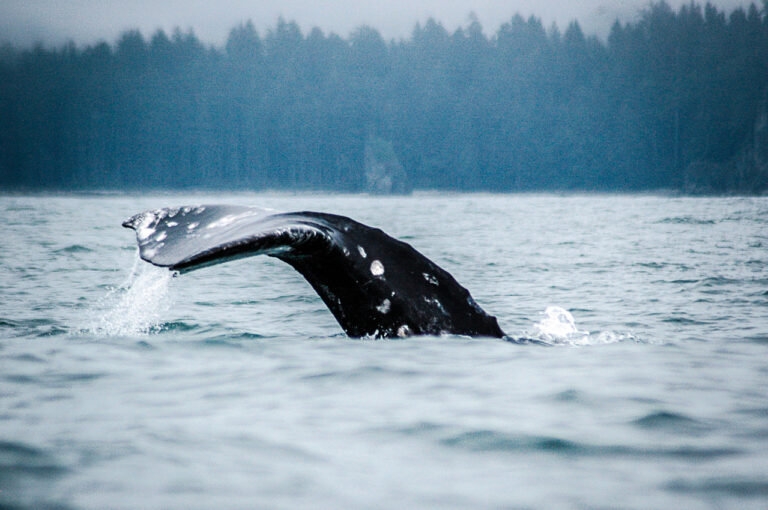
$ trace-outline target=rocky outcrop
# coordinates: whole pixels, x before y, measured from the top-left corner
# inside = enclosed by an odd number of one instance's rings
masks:
[[[686,168],[684,178],[684,192],[694,194],[739,193],[754,194],[768,194],[768,106],[763,104],[757,117],[754,126],[751,140],[746,141],[743,147],[735,157],[724,163],[699,160],[693,162]]]
[[[364,191],[374,194],[403,194],[410,193],[411,187],[406,173],[402,165],[399,161],[390,142],[377,137],[369,137],[364,147],[364,172],[365,178]]]

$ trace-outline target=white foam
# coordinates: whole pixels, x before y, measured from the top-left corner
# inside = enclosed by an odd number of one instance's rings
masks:
[[[525,333],[526,336],[551,345],[578,346],[599,345],[615,343],[625,341],[639,341],[632,333],[618,333],[607,331],[592,334],[588,331],[578,329],[573,316],[568,310],[555,306],[550,306],[541,314],[545,317],[534,325],[532,330]]]

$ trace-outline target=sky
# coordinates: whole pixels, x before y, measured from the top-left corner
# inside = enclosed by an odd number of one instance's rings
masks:
[[[305,32],[316,26],[345,37],[357,27],[367,25],[374,27],[387,39],[407,38],[416,24],[433,17],[451,31],[467,24],[470,13],[475,13],[486,33],[491,34],[518,12],[526,17],[536,15],[548,28],[554,21],[563,30],[571,20],[577,19],[586,33],[604,37],[614,20],[631,21],[650,0],[337,0],[329,1],[305,0],[0,0],[0,40],[24,47],[40,42],[48,46],[58,46],[71,40],[80,46],[101,40],[113,43],[124,30],[139,28],[147,36],[161,28],[171,33],[175,27],[192,30],[204,42],[218,46],[223,45],[231,28],[250,19],[261,33],[274,26],[279,16],[289,21],[296,21]],[[748,0],[710,0],[714,5],[726,10],[749,5]],[[690,0],[666,0],[675,8]]]

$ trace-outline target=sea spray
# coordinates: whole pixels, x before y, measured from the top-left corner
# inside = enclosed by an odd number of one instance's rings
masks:
[[[162,318],[170,308],[171,303],[169,290],[172,273],[164,268],[160,268],[141,262],[138,257],[131,271],[123,284],[109,291],[97,306],[91,324],[84,329],[94,334],[113,336],[124,336],[150,333],[158,330],[162,323]]]

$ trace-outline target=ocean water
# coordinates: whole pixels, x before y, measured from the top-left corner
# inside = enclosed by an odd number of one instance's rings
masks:
[[[418,194],[408,197],[249,194],[199,195],[0,196],[0,508],[124,509],[297,508],[767,508],[768,499],[768,198],[686,198],[647,196],[471,195]],[[119,227],[124,218],[151,207],[230,202],[289,210],[318,210],[347,215],[405,240],[454,275],[512,338],[530,338],[536,343],[444,336],[396,340],[348,339],[307,283],[285,263],[258,256],[175,277],[138,260],[133,232]]]

